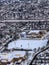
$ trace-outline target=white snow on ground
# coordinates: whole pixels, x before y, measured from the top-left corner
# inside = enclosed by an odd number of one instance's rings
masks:
[[[19,38],[19,40],[11,42],[8,44],[8,49],[17,48],[21,49],[19,48],[27,49],[32,49],[33,51],[34,48],[43,47],[41,46],[46,46],[48,40],[47,39],[43,40],[20,40]]]
[[[7,60],[5,60],[6,58],[9,62],[10,61],[14,58],[24,57],[25,55],[25,51],[21,52],[23,51],[12,51],[14,52],[4,53],[0,53],[0,60],[3,59],[1,60],[5,62]]]

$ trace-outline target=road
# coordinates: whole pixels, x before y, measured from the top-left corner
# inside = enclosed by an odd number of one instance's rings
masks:
[[[49,19],[37,19],[33,20],[0,20],[0,22],[4,22],[2,23],[7,22],[33,22],[44,21],[49,21]]]

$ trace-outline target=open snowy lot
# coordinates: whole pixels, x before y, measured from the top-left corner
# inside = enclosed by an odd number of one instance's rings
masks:
[[[10,49],[15,48],[13,49],[19,48],[28,49],[32,49],[33,50],[35,48],[46,46],[48,40],[47,39],[43,40],[20,40],[19,38],[19,40],[11,42],[8,44],[8,49]]]

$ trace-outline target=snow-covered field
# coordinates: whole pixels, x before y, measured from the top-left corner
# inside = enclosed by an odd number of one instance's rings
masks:
[[[32,49],[33,50],[35,48],[46,46],[48,40],[47,39],[43,40],[21,40],[23,39],[19,40],[21,39],[14,41],[9,43],[8,45],[8,49],[16,48],[14,49],[18,48],[21,49],[19,48],[28,49]]]

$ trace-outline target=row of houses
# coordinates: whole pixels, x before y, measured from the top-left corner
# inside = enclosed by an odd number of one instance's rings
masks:
[[[33,64],[33,65],[37,64],[35,65],[49,65],[49,49],[46,50],[38,55],[34,61]]]
[[[12,0],[11,2],[10,1],[7,1],[7,2],[5,1],[0,2],[2,4],[0,5],[0,19],[19,19],[19,20],[22,19],[25,20],[25,19],[45,19],[45,18],[47,19],[47,18],[49,18],[49,3],[48,3],[49,1],[48,0],[45,0],[45,1],[40,1],[40,0],[33,0],[33,1],[31,0],[26,1],[26,0],[22,1],[21,0],[15,0],[16,1]],[[11,2],[12,2],[12,3]]]

